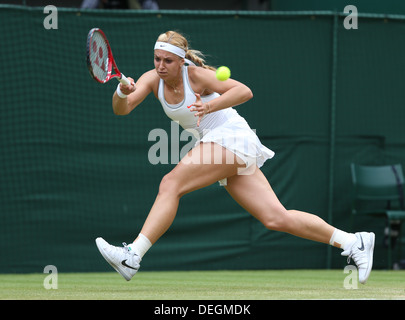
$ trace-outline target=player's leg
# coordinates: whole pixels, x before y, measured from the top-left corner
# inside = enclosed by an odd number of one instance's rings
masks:
[[[285,232],[307,239],[333,245],[344,250],[342,255],[352,257],[359,270],[359,281],[364,284],[367,280],[371,272],[373,261],[373,254],[375,239],[375,234],[364,232],[354,234],[345,232],[332,226],[316,215],[296,210],[286,210],[280,202],[262,172],[257,168],[254,173],[250,175],[236,175],[228,178],[228,184],[226,189],[235,200],[269,229]]]
[[[178,164],[171,172],[164,176],[160,184],[158,194],[146,220],[142,228],[141,233],[147,237],[153,245],[171,225],[175,217],[180,199],[183,195],[195,190],[208,186],[224,178],[232,176],[236,174],[239,167],[243,166],[243,162],[231,152],[225,148],[213,143],[201,143],[189,152]],[[197,205],[203,204],[205,200],[195,204]]]
[[[278,199],[266,178],[263,174],[260,169],[257,168],[251,175],[236,175],[228,178],[228,184],[226,188],[230,195],[245,209],[260,221],[268,229],[285,232],[307,239],[324,243],[328,243],[335,229],[318,216],[301,211],[285,209]]]
[[[165,233],[172,223],[176,215],[180,198],[185,194],[198,189],[202,188],[222,179],[236,174],[239,167],[243,166],[243,162],[230,151],[214,143],[205,143],[199,145],[190,151],[179,163],[174,169],[163,178],[160,184],[158,194],[145,222],[139,235],[132,244],[123,247],[116,247],[109,244],[102,238],[97,238],[96,243],[101,253],[108,263],[127,280],[130,280],[138,270],[141,259],[148,249]]]

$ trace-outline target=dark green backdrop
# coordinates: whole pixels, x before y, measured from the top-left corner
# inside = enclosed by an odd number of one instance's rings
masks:
[[[263,170],[282,202],[287,208],[304,210],[317,214],[337,227],[347,230],[349,226],[351,182],[349,164],[353,161],[365,164],[405,163],[405,94],[403,77],[405,70],[404,17],[359,16],[359,30],[346,30],[343,26],[344,15],[331,12],[248,13],[214,12],[79,11],[58,8],[58,30],[45,30],[43,8],[29,8],[0,6],[1,57],[3,72],[0,82],[1,95],[0,272],[41,272],[47,264],[55,265],[59,271],[96,271],[111,270],[97,251],[94,240],[99,235],[114,244],[131,241],[136,237],[153,202],[162,176],[173,168],[173,164],[151,165],[148,160],[148,151],[155,141],[148,141],[149,132],[158,127],[170,132],[171,124],[156,100],[151,96],[127,117],[114,116],[111,106],[111,97],[117,85],[116,81],[102,85],[92,80],[86,70],[85,45],[88,31],[97,25],[107,34],[120,69],[128,76],[137,77],[153,67],[153,46],[158,35],[169,29],[180,30],[189,37],[191,46],[206,53],[208,62],[214,66],[228,65],[234,78],[247,84],[253,90],[254,98],[237,109],[257,132],[263,143],[276,152],[276,157],[266,163]],[[337,249],[284,234],[266,230],[228,196],[224,189],[216,184],[183,197],[177,217],[171,228],[147,254],[142,263],[142,270],[309,268],[342,268],[346,262]],[[377,235],[375,262],[377,268],[386,266],[386,251],[382,244],[384,221],[360,220],[356,230],[374,230]]]

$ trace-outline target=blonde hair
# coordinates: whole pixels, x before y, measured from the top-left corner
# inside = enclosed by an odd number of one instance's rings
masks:
[[[174,31],[167,31],[167,32],[160,34],[156,41],[169,43],[182,49],[187,53],[185,57],[203,68],[212,70],[216,71],[216,68],[205,64],[205,58],[201,51],[195,50],[189,48],[187,39],[183,35],[178,32]]]

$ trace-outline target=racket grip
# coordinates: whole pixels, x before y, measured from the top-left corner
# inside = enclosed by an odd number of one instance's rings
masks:
[[[120,83],[124,84],[125,85],[130,85],[130,82],[122,73],[121,76],[119,79]]]

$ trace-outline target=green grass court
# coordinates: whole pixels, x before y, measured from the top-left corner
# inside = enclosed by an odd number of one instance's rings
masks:
[[[97,300],[101,299],[116,300],[132,299],[137,300],[259,300],[339,299],[367,299],[390,300],[405,299],[405,271],[373,271],[367,284],[363,285],[359,284],[358,289],[345,289],[343,285],[346,274],[341,270],[264,270],[260,271],[223,271],[139,272],[130,282],[126,282],[121,276],[114,272],[102,273],[58,273],[58,289],[52,289],[46,290],[43,285],[44,279],[50,274],[0,274],[0,299],[24,300],[29,299],[41,300],[45,299],[68,300]]]

